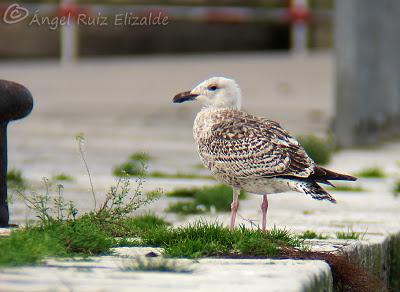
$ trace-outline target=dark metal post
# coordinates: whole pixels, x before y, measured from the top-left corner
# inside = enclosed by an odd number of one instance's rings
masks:
[[[10,81],[0,80],[0,227],[5,227],[9,225],[9,213],[7,199],[7,126],[10,121],[20,119],[28,115],[31,111],[33,107],[33,99],[31,94],[24,86]]]
[[[0,226],[7,226],[9,218],[9,213],[7,201],[7,183],[6,179],[7,175],[7,134],[6,136],[7,128],[7,123],[1,123],[0,126]]]

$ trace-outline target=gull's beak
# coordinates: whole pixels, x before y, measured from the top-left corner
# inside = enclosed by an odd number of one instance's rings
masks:
[[[178,94],[173,98],[173,102],[176,103],[182,103],[182,102],[195,100],[198,95],[199,94],[192,94],[191,91],[187,91]]]

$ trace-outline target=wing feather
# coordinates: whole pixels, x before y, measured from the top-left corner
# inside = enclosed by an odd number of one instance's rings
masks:
[[[276,122],[253,116],[241,111],[233,110],[219,112],[214,118],[209,135],[203,137],[199,145],[200,154],[205,161],[212,161],[215,168],[219,171],[227,174],[245,178],[254,177],[271,177],[275,176],[286,175],[307,178],[313,171],[315,166],[314,162],[310,159],[305,151],[293,137]]]

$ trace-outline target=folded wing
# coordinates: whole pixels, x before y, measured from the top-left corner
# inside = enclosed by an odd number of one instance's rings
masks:
[[[313,173],[315,166],[314,162],[310,159],[305,151],[294,138],[277,123],[266,119],[256,117],[240,111],[222,111],[215,119],[210,134],[200,142],[200,152],[205,160],[214,162],[214,166],[226,174],[244,178],[259,177],[270,177],[286,175],[307,178]]]

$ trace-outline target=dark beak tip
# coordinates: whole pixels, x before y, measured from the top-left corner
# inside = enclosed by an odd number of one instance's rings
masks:
[[[188,101],[195,100],[197,96],[196,94],[191,94],[190,91],[186,91],[178,94],[173,98],[173,103],[182,103],[186,101]]]

